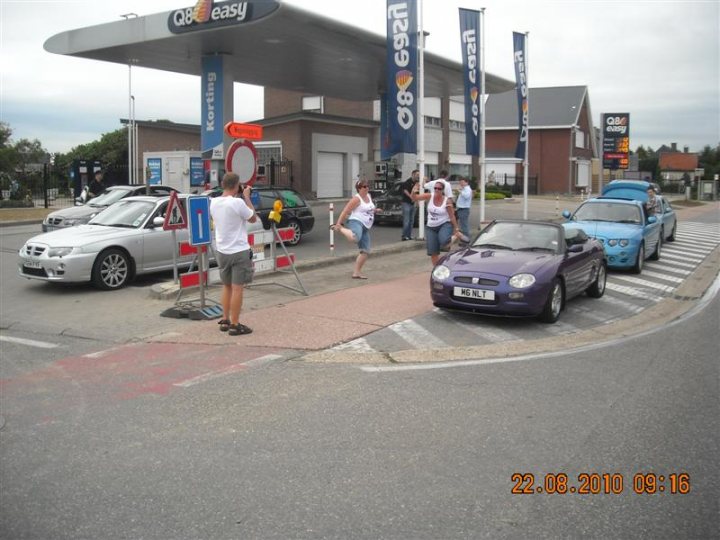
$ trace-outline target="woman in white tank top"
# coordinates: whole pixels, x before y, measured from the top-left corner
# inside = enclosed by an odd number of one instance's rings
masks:
[[[349,200],[340,214],[336,223],[330,228],[339,232],[352,243],[358,243],[359,253],[356,259],[352,279],[368,279],[361,272],[370,252],[370,229],[373,225],[376,208],[369,193],[369,184],[363,180],[358,180],[355,185],[356,190],[358,193]]]
[[[433,186],[433,192],[420,194],[418,185],[411,194],[413,201],[428,201],[427,208],[427,216],[426,239],[427,253],[431,258],[434,267],[440,258],[440,250],[449,249],[452,240],[461,236],[455,214],[452,199],[445,197],[443,182],[436,182]]]

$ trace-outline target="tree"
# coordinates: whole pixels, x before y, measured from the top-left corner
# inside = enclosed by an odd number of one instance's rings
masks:
[[[637,148],[636,153],[638,156],[638,166],[640,171],[644,171],[651,172],[654,179],[659,179],[659,157],[654,150],[650,146],[646,149],[642,145]]]
[[[99,140],[72,148],[68,153],[55,155],[55,168],[64,171],[69,171],[74,160],[95,160],[100,162],[106,173],[105,181],[111,184],[127,182],[127,166],[128,156],[127,129],[121,128],[112,132],[103,134]]]
[[[720,144],[714,148],[708,145],[705,146],[699,156],[699,167],[704,169],[704,180],[713,180],[715,174],[720,174]]]

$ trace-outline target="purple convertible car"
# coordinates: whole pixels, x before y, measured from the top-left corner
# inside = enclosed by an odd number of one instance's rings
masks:
[[[567,300],[584,292],[595,298],[601,297],[605,291],[607,263],[602,245],[597,241],[588,237],[580,228],[564,228],[559,224],[537,221],[496,220],[489,224],[466,248],[447,254],[432,271],[430,287],[432,300],[435,306],[446,309],[467,311],[488,315],[511,316],[537,316],[542,322],[556,323]]]

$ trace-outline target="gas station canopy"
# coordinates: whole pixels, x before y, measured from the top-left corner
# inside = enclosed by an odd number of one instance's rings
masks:
[[[44,45],[45,50],[52,53],[201,76],[203,56],[220,54],[237,82],[358,101],[376,100],[386,87],[386,40],[383,36],[273,0],[249,2],[218,2],[228,17],[200,25],[185,24],[194,8],[186,8],[62,32],[48,39]],[[462,64],[427,52],[424,56],[425,80],[425,95],[429,97],[443,97],[463,94]],[[507,92],[515,86],[513,82],[486,73],[486,93]],[[250,9],[250,16],[241,22],[237,15],[243,9]]]

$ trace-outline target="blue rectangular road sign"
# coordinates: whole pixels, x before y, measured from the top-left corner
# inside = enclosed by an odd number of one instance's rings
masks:
[[[199,245],[210,244],[212,240],[210,226],[209,198],[205,196],[188,197],[188,221],[190,237],[189,240],[190,245],[195,246]]]

